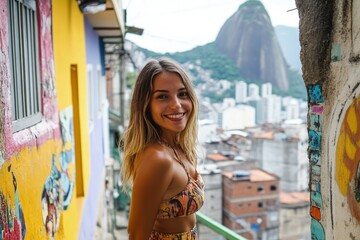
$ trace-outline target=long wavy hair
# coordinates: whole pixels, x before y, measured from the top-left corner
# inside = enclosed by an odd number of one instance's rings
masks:
[[[161,140],[161,128],[156,124],[152,118],[149,107],[153,90],[153,82],[155,77],[162,72],[169,72],[178,74],[182,81],[187,91],[193,106],[193,109],[189,117],[188,121],[184,130],[178,133],[178,143],[192,164],[196,167],[197,163],[197,154],[196,150],[197,136],[198,104],[198,100],[189,77],[183,68],[174,60],[167,58],[161,58],[156,60],[152,59],[146,64],[140,72],[137,78],[131,99],[129,124],[123,136],[122,140],[124,152],[121,171],[124,189],[132,184],[135,173],[134,164],[135,158],[138,153],[144,150],[147,145]]]

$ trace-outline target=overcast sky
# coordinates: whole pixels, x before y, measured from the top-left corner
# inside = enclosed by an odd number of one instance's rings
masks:
[[[160,53],[171,52],[185,51],[205,44],[214,41],[221,27],[230,16],[237,11],[238,7],[246,0],[122,0],[123,8],[127,10],[127,25],[145,29],[143,35],[139,36],[132,34],[127,34],[126,39],[131,41],[144,48]],[[298,27],[299,22],[297,10],[291,10],[296,8],[295,0],[261,0],[269,14],[273,25],[275,26],[280,25]]]

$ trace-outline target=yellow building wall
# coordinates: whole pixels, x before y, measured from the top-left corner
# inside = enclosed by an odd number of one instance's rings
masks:
[[[13,226],[19,220],[22,229],[26,228],[26,232],[25,239],[50,239],[50,234],[47,233],[44,225],[44,221],[46,217],[43,210],[44,206],[40,204],[42,199],[41,197],[44,189],[44,184],[49,176],[51,171],[52,163],[52,157],[54,154],[58,158],[61,148],[61,140],[48,140],[40,147],[26,147],[16,154],[0,168],[0,187],[1,193],[6,200],[7,208],[11,213],[8,215],[15,218],[20,206],[23,212],[24,222],[17,218],[17,221],[13,219],[9,219]],[[59,217],[59,228],[53,239],[64,239],[64,227],[63,222],[67,219]],[[15,226],[10,230],[10,233],[18,236],[15,232]],[[57,166],[58,170],[61,167]]]
[[[55,63],[56,84],[59,112],[63,111],[69,107],[73,107],[74,113],[75,161],[77,162],[76,175],[76,187],[73,198],[68,210],[63,212],[64,235],[66,239],[76,239],[79,231],[84,199],[89,182],[90,166],[88,127],[86,67],[85,37],[84,24],[84,17],[80,11],[76,1],[72,1],[52,0],[53,34],[54,57]],[[71,80],[71,65],[77,65],[77,70],[78,90],[74,89]],[[74,94],[78,97],[78,104],[73,100]],[[83,189],[79,190],[79,181]],[[75,114],[78,113],[78,118]],[[80,122],[76,123],[77,119]]]

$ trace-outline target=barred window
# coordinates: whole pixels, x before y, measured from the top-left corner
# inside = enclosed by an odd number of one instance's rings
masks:
[[[9,27],[9,45],[11,73],[11,95],[13,130],[15,132],[31,126],[41,121],[40,86],[39,64],[38,49],[37,19],[36,14],[36,0],[8,0],[8,11],[9,19],[8,23]]]

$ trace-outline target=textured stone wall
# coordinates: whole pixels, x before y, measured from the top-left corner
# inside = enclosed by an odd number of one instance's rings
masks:
[[[311,202],[310,211],[312,219],[311,228],[313,239],[356,239],[360,234],[360,100],[360,22],[359,1],[352,0],[310,1],[296,0],[300,21],[301,58],[303,66],[303,75],[308,91],[308,103],[309,107],[308,118],[309,146],[308,151],[310,162],[310,180]]]

